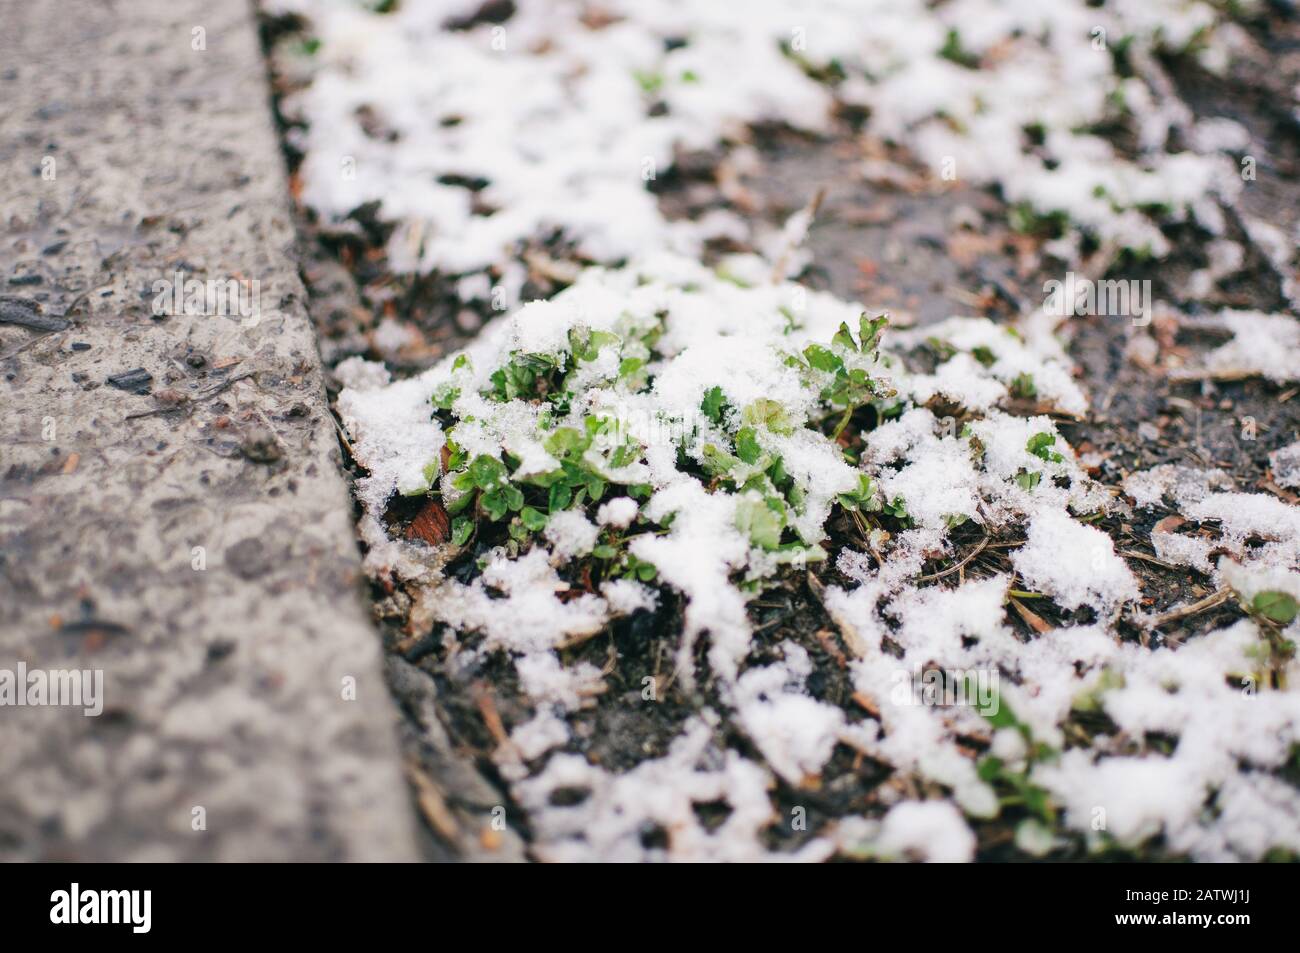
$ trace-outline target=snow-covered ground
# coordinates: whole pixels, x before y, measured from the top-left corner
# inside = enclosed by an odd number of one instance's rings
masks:
[[[341,220],[359,206],[379,201],[381,218],[398,226],[387,247],[392,269],[463,276],[462,296],[513,304],[524,276],[518,257],[524,244],[560,233],[582,259],[609,264],[641,252],[670,249],[694,255],[708,236],[746,234],[746,223],[724,212],[696,222],[666,222],[648,188],[679,153],[742,140],[748,123],[777,120],[799,129],[824,131],[836,106],[867,107],[871,132],[908,146],[938,180],[1000,185],[1006,200],[1040,216],[1066,216],[1070,224],[1057,253],[1073,259],[1085,233],[1113,252],[1125,247],[1159,256],[1169,249],[1152,216],[1196,220],[1215,233],[1224,227],[1218,200],[1230,201],[1242,185],[1235,158],[1250,142],[1244,129],[1227,119],[1195,126],[1178,102],[1161,96],[1154,50],[1196,47],[1211,68],[1225,63],[1241,34],[1201,0],[1123,0],[1098,9],[1080,0],[955,0],[935,5],[921,0],[821,0],[808,4],[755,0],[739,11],[727,4],[661,0],[521,2],[508,21],[446,29],[476,12],[479,0],[405,0],[386,15],[344,0],[272,0],[270,10],[301,13],[310,21],[313,83],[283,107],[309,124],[301,136],[303,200],[328,220]],[[1126,158],[1092,129],[1120,118],[1135,128],[1136,152]],[[1126,49],[1138,75],[1123,77],[1114,68],[1115,49]],[[1169,135],[1176,130],[1191,146],[1171,152]]]
[[[1052,253],[1073,262],[1085,237],[1107,250],[1169,251],[1158,222],[1189,217],[1215,235],[1238,190],[1243,129],[1228,121],[1197,124],[1162,88],[1154,51],[1194,47],[1208,69],[1224,66],[1241,38],[1204,2],[1133,0],[1116,3],[873,0],[729,5],[675,2],[525,3],[506,21],[458,24],[478,3],[406,0],[391,14],[329,0],[275,0],[311,22],[313,82],[284,106],[303,121],[302,200],[328,222],[372,201],[396,228],[387,248],[392,269],[456,276],[464,299],[517,298],[525,246],[560,233],[589,268],[555,298],[514,308],[466,348],[419,377],[391,383],[384,367],[353,359],[339,366],[339,410],[367,479],[360,482],[370,566],[423,587],[422,618],[481,638],[455,664],[505,652],[535,711],[496,752],[502,774],[529,815],[537,856],[553,859],[752,859],[772,856],[762,834],[774,821],[773,778],[796,786],[819,773],[842,744],[941,794],[926,800],[883,788],[884,817],[844,819],[783,857],[971,858],[974,822],[995,817],[1011,796],[1030,812],[1015,833],[1021,851],[1044,855],[1068,837],[1135,849],[1159,834],[1167,850],[1202,860],[1259,859],[1273,849],[1300,852],[1300,793],[1278,775],[1300,744],[1300,668],[1285,645],[1300,636],[1300,511],[1273,495],[1227,491],[1212,473],[1160,470],[1113,489],[1092,480],[1053,420],[1088,414],[1089,404],[1045,314],[1028,316],[1018,331],[975,317],[881,335],[860,306],[787,282],[769,257],[738,255],[710,268],[698,262],[706,238],[739,232],[763,250],[782,246],[733,215],[668,222],[647,187],[682,152],[742,141],[746,125],[766,119],[823,131],[838,104],[868,107],[868,129],[907,147],[935,176],[997,186],[1010,204],[1069,222]],[[602,688],[599,668],[562,664],[560,650],[656,603],[668,588],[686,597],[674,678],[696,685],[696,644],[703,641],[719,704],[698,710],[665,756],[618,775],[567,751],[570,715]],[[1169,501],[1188,524],[1151,535],[1159,560],[1200,570],[1247,609],[1238,621],[1172,648],[1121,637],[1119,623],[1145,625],[1139,580],[1095,519]],[[786,641],[776,662],[752,664],[756,635],[746,607],[772,581],[830,560],[844,581],[821,595],[851,655],[852,684],[874,717],[812,697],[808,652]],[[1296,380],[1300,345],[1292,317],[1230,310],[1221,319],[1234,336],[1199,371]],[[389,540],[380,519],[393,494],[435,494],[449,514],[450,541],[433,559],[422,545]],[[1012,573],[922,580],[928,560],[964,557],[950,536],[969,523],[1008,541]],[[1020,637],[1008,622],[1013,597],[1093,609],[1094,621]],[[994,676],[980,705],[918,702],[914,683],[924,672]],[[502,538],[468,582],[441,573],[460,546],[495,530]],[[719,748],[714,727],[727,718],[749,737],[762,760]],[[1136,147],[1125,156],[1092,129],[1119,115],[1135,130]],[[855,544],[832,546],[827,525],[836,513],[851,513],[863,531]],[[1080,712],[1103,712],[1115,730],[1080,736],[1071,720]],[[709,830],[693,806],[723,800],[731,813]],[[647,825],[671,832],[666,847],[642,842]],[[1280,480],[1291,481],[1295,453],[1278,451]],[[870,405],[874,430],[844,428]],[[558,807],[554,793],[584,789],[582,802]],[[1133,76],[1115,70],[1115,47],[1124,47]],[[581,563],[595,574],[579,586],[569,570]]]
[[[1300,794],[1270,775],[1300,742],[1300,692],[1270,689],[1271,642],[1249,618],[1174,651],[1119,640],[1114,625],[1139,596],[1138,582],[1106,534],[1081,520],[1111,510],[1112,494],[1086,476],[1049,416],[1006,412],[1011,382],[1031,377],[1047,409],[1081,411],[1084,401],[1056,353],[1036,353],[1008,330],[981,319],[957,319],[924,332],[952,355],[933,373],[911,373],[901,353],[916,340],[887,333],[879,356],[859,346],[858,307],[784,283],[742,286],[688,260],[669,256],[611,271],[594,269],[551,301],[529,304],[491,327],[478,343],[417,378],[385,386],[382,370],[355,359],[338,368],[348,387],[338,402],[358,459],[372,472],[365,484],[372,566],[423,576],[431,618],[488,637],[460,665],[485,652],[509,652],[538,711],[500,755],[548,858],[646,858],[636,834],[649,821],[673,829],[672,857],[762,857],[759,832],[771,819],[764,772],[730,754],[706,755],[708,710],[669,756],[617,779],[571,755],[557,754],[531,779],[523,765],[568,742],[564,717],[598,689],[601,674],[590,666],[562,667],[555,650],[657,600],[656,586],[667,585],[687,596],[677,677],[692,681],[694,640],[708,635],[708,662],[726,705],[774,771],[792,783],[820,772],[837,742],[950,790],[953,803],[972,818],[998,814],[997,777],[1007,771],[1064,807],[1060,828],[1134,847],[1159,832],[1172,850],[1203,859],[1257,858],[1271,848],[1300,849]],[[537,509],[539,526],[494,551],[473,583],[440,578],[401,543],[383,544],[378,518],[390,493],[436,489],[451,513],[466,496],[513,485],[533,503],[564,467],[604,483],[599,502]],[[791,643],[777,666],[745,667],[755,634],[744,610],[762,580],[829,557],[857,587],[829,587],[825,602],[853,651],[853,685],[879,710],[879,721],[851,722],[843,710],[805,694],[808,655]],[[1251,602],[1261,591],[1300,597],[1300,512],[1270,495],[1210,491],[1178,502],[1190,520],[1220,521],[1223,538],[1169,561],[1204,562],[1216,581]],[[1011,558],[1022,584],[1066,607],[1091,606],[1098,621],[1021,641],[1007,625],[1008,575],[970,580],[950,588],[917,584],[925,559],[954,553],[948,533],[969,519],[990,533],[1023,525],[1027,541]],[[821,837],[800,850],[803,857],[824,857],[837,848],[969,856],[974,839],[960,820],[903,810],[880,828],[848,826],[851,845]],[[865,435],[862,460],[852,465],[822,428],[841,409],[825,399],[841,366],[866,370],[891,419]],[[900,681],[924,670],[998,673],[997,718],[970,706],[920,705]],[[911,529],[870,538],[877,557],[850,547],[826,554],[824,525],[833,505],[908,517]],[[521,354],[555,361],[560,383],[542,402],[504,396],[495,381],[519,365]],[[1066,750],[1063,722],[1083,706],[1101,707],[1119,730]],[[555,570],[588,557],[611,578],[578,597]],[[709,834],[693,819],[688,804],[722,799],[734,809],[728,824]],[[922,405],[936,395],[962,404],[970,418],[959,432]],[[1132,753],[1131,742],[1152,732],[1179,738],[1173,754]],[[594,791],[579,807],[553,807],[545,794],[575,785]],[[1055,834],[1028,820],[1022,837],[1033,850],[1050,849]],[[1132,493],[1149,504],[1178,489],[1158,480]],[[464,480],[482,456],[500,468],[489,483]],[[656,568],[653,577],[619,577],[627,555]],[[497,519],[524,526],[530,507],[522,498]],[[966,745],[982,737],[996,754],[980,762]],[[1289,660],[1280,669],[1293,686],[1300,670]],[[709,413],[715,387],[723,397],[716,418]],[[430,418],[436,403],[449,427]]]

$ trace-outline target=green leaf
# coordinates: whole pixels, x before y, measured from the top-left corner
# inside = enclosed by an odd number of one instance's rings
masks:
[[[778,563],[785,565],[796,564],[806,567],[809,563],[825,561],[827,557],[826,551],[817,545],[808,546],[800,542],[794,542],[781,545],[775,552]]]
[[[785,469],[783,460],[780,456],[776,456],[768,467],[766,473],[772,481],[774,485],[780,488],[791,479]]]
[[[747,406],[744,410],[742,415],[745,423],[755,426],[764,426],[775,434],[788,435],[794,432],[794,427],[784,407],[780,402],[761,397]]]
[[[475,492],[466,492],[461,495],[449,500],[444,495],[444,504],[446,509],[449,514],[454,515],[463,511],[473,502],[476,497]]]
[[[545,528],[548,519],[547,515],[530,506],[524,506],[520,512],[520,518],[522,523],[531,532],[538,532]]]
[[[701,403],[701,410],[708,419],[715,424],[721,423],[725,398],[721,388],[715,386],[706,392]]]
[[[938,54],[945,59],[970,69],[978,68],[979,58],[968,52],[963,48],[958,30],[954,28],[949,28],[945,41]]]
[[[859,319],[860,351],[865,352],[875,350],[879,343],[880,338],[889,321],[888,315],[882,315],[870,320],[864,312]]]
[[[1027,471],[1022,469],[1017,474],[1014,481],[1023,489],[1027,491],[1032,490],[1040,484],[1043,473],[1036,471]]]
[[[870,477],[860,473],[857,486],[852,492],[838,495],[838,500],[843,507],[850,510],[870,512],[880,509],[880,505],[875,499],[875,490],[874,485]]]
[[[502,520],[509,511],[509,504],[505,495],[501,489],[495,489],[480,495],[480,503],[484,511],[493,522]]]
[[[941,363],[948,361],[957,353],[957,349],[950,343],[933,336],[926,339],[926,344],[935,351],[938,357],[938,362]]]
[[[1252,601],[1253,610],[1271,621],[1281,624],[1288,624],[1296,618],[1299,607],[1295,598],[1288,593],[1277,591],[1261,591],[1255,595]]]
[[[713,476],[726,477],[741,461],[736,456],[721,450],[713,444],[708,444],[702,449],[703,465],[708,473]]]
[[[991,706],[994,710],[990,713],[980,712],[994,729],[1008,728],[1022,729],[1022,725],[1012,711],[1009,705],[999,698],[996,705]]]
[[[588,362],[594,360],[598,357],[600,350],[607,346],[620,344],[621,340],[617,335],[605,331],[595,330],[584,335],[579,329],[572,329],[569,333],[569,342],[575,358],[581,361]]]
[[[847,323],[842,322],[838,330],[832,338],[832,345],[838,345],[850,351],[859,351],[858,343],[854,339]]]
[[[769,501],[755,495],[747,495],[737,500],[736,517],[737,528],[746,533],[754,544],[764,549],[775,550],[781,545],[781,535],[785,525],[785,515],[770,505]]]
[[[1036,386],[1034,379],[1029,373],[1020,373],[1012,382],[1010,386],[1011,393],[1014,397],[1027,399],[1036,397],[1037,393]]]
[[[474,523],[470,518],[462,516],[453,520],[452,525],[452,535],[451,540],[454,545],[459,547],[463,546],[467,543],[473,532],[474,528]]]
[[[634,383],[639,371],[643,368],[646,362],[641,358],[632,357],[624,358],[620,363],[617,377],[631,386],[639,386]]]
[[[573,488],[566,483],[558,482],[551,486],[549,491],[548,506],[549,512],[554,513],[566,509],[573,500]]]
[[[580,455],[590,446],[591,436],[571,427],[562,427],[556,429],[546,440],[544,446],[549,453],[558,458],[563,459],[571,455]]]
[[[747,464],[755,464],[759,459],[762,453],[762,449],[756,440],[756,433],[753,428],[745,427],[738,432],[736,440],[736,455]]]
[[[810,366],[821,371],[833,373],[843,368],[843,362],[839,356],[835,354],[829,349],[817,344],[809,344],[804,350],[804,356]]]
[[[460,389],[449,383],[446,383],[435,390],[431,398],[433,404],[441,410],[450,410],[454,402],[460,395]]]
[[[478,455],[470,464],[467,472],[473,485],[483,489],[490,489],[506,479],[506,472],[504,464],[498,459],[485,455]],[[457,485],[458,490],[463,488]]]
[[[663,84],[663,78],[661,74],[638,70],[633,70],[634,77],[645,93],[653,95],[659,91]]]
[[[884,504],[883,510],[886,514],[899,519],[907,519],[908,517],[905,506],[905,500],[900,496],[896,496],[893,500]]]
[[[1029,439],[1026,446],[1028,452],[1048,462],[1063,462],[1064,458],[1060,453],[1050,449],[1056,443],[1056,435],[1045,432],[1033,434]]]

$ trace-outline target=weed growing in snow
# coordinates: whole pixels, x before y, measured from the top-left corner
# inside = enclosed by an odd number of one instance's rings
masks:
[[[534,824],[542,857],[759,857],[761,830],[773,821],[766,769],[717,745],[716,726],[726,714],[785,784],[819,773],[841,743],[947,793],[954,805],[898,803],[882,823],[845,824],[809,839],[796,856],[815,860],[836,851],[894,857],[969,858],[974,840],[962,820],[1016,812],[1021,849],[1040,854],[1074,835],[1100,849],[1135,847],[1159,832],[1173,850],[1208,859],[1251,857],[1300,845],[1300,795],[1273,777],[1300,739],[1293,642],[1298,579],[1291,508],[1268,498],[1218,492],[1221,481],[1167,473],[1132,482],[1146,501],[1181,492],[1189,519],[1217,520],[1229,554],[1216,572],[1240,595],[1251,617],[1175,650],[1117,641],[1113,622],[1139,595],[1137,581],[1107,536],[1079,519],[1112,507],[1111,494],[1087,478],[1047,412],[1073,414],[1087,407],[1060,357],[984,320],[958,319],[918,332],[885,332],[879,320],[827,295],[809,293],[798,323],[787,319],[792,286],[741,283],[668,255],[613,270],[591,269],[557,298],[528,305],[490,326],[478,342],[418,378],[387,385],[382,370],[355,360],[342,365],[339,408],[367,477],[361,484],[372,569],[407,577],[423,588],[419,618],[447,623],[454,639],[483,636],[460,660],[505,652],[537,714],[515,728],[497,758]],[[668,755],[617,776],[561,750],[570,742],[566,717],[601,690],[601,671],[586,663],[563,665],[559,653],[625,615],[654,608],[668,590],[684,597],[676,680],[691,685],[701,638],[723,716],[704,709]],[[848,585],[829,585],[822,596],[850,651],[853,687],[878,716],[863,722],[809,692],[810,656],[789,642],[777,662],[755,667],[748,603],[783,572],[832,558]],[[1064,608],[1089,606],[1097,620],[1023,639],[1007,623],[1012,576],[972,578],[953,586],[920,584],[926,561],[954,554],[950,533],[970,523],[990,534],[1025,532],[1009,561],[1024,586]],[[378,521],[394,491],[439,499],[451,516],[451,537],[435,550],[387,541]],[[898,671],[997,673],[995,705],[931,706],[896,696]],[[837,512],[858,528],[860,547],[832,548],[826,527]],[[733,813],[716,831],[701,826],[691,806],[723,801]],[[1102,712],[1122,733],[1079,735],[1077,716]],[[1123,738],[1177,737],[1176,749],[1133,750]],[[587,794],[578,806],[555,806],[549,795],[577,787]],[[442,568],[477,552],[469,575]],[[661,842],[642,838],[646,825],[673,832]],[[1032,399],[1015,381],[1034,379]]]
[[[451,518],[452,544],[465,545],[480,538],[499,539],[502,556],[515,557],[542,538],[562,557],[588,560],[592,584],[620,578],[646,583],[661,579],[688,595],[686,658],[696,633],[711,632],[713,667],[733,678],[747,647],[746,598],[783,565],[824,559],[825,524],[834,506],[867,513],[902,504],[881,502],[871,478],[851,466],[838,442],[856,412],[885,413],[892,399],[877,346],[884,323],[825,296],[810,296],[800,329],[793,328],[782,313],[788,288],[744,288],[680,259],[662,259],[639,268],[589,272],[572,288],[551,301],[528,305],[475,346],[425,375],[420,386],[400,385],[390,393],[346,391],[339,402],[364,462],[376,457],[392,482],[370,501],[380,504],[384,492],[436,493]],[[397,464],[385,442],[393,421],[420,415],[410,404],[423,394],[428,442]],[[714,359],[720,346],[729,354],[725,366]]]

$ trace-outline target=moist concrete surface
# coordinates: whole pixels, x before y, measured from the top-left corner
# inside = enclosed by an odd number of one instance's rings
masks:
[[[381,668],[378,639],[366,616],[351,510],[294,252],[294,231],[251,6],[238,0],[136,0],[131,3],[0,0],[0,214],[0,702],[0,859],[139,860],[405,860],[417,856],[414,816],[395,740],[396,715]],[[82,706],[18,706],[3,694],[5,673],[103,671],[102,714],[86,716]],[[182,281],[219,282],[226,299],[169,293],[179,274]]]

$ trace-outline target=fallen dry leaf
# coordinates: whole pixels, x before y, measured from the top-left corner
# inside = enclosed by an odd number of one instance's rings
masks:
[[[1053,630],[1053,626],[1013,597],[1009,602],[1024,621],[1040,634],[1044,634]]]
[[[440,502],[434,499],[428,499],[407,529],[405,535],[408,540],[420,539],[432,546],[442,545],[450,537],[450,522],[448,514]]]

